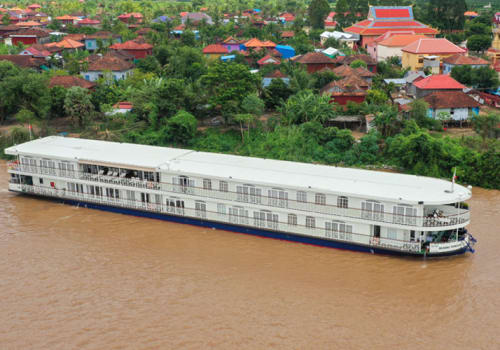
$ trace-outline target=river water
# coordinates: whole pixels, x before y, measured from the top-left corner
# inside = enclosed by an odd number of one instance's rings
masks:
[[[473,188],[471,231],[478,240],[476,254],[437,260],[414,260],[343,251],[110,213],[49,202],[7,192],[6,166],[3,161],[0,165],[0,349],[363,349],[500,349],[500,192]]]

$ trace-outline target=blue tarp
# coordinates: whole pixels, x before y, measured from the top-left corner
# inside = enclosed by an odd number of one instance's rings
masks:
[[[281,53],[282,57],[282,58],[287,59],[295,56],[296,54],[294,48],[290,46],[286,45],[277,45],[275,49]]]

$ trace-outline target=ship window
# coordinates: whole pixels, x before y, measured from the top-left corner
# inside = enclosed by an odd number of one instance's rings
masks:
[[[340,208],[348,208],[348,198],[344,196],[339,196],[337,199],[337,206]]]
[[[397,229],[392,228],[388,228],[387,234],[387,238],[390,239],[397,240],[398,236],[397,233]]]
[[[307,216],[306,219],[306,227],[309,228],[315,228],[315,218],[310,216]]]
[[[326,198],[325,194],[321,193],[316,193],[315,196],[315,204],[320,205],[325,205],[326,203]]]
[[[201,201],[196,201],[195,204],[195,215],[199,217],[206,218],[206,203]]]
[[[40,178],[39,181],[40,184],[43,184],[43,178]]]
[[[415,225],[416,221],[417,209],[410,206],[403,206],[399,205],[401,206],[394,206],[393,209],[393,223],[402,224]]]
[[[212,190],[212,184],[211,179],[203,179],[203,189],[206,190]]]
[[[249,223],[248,218],[248,210],[246,210],[242,207],[237,206],[235,207],[230,207],[229,210],[229,221],[236,224],[243,224],[247,225]]]
[[[273,229],[277,229],[278,227],[278,216],[279,215],[268,212],[267,215],[267,227]]]
[[[135,192],[131,190],[127,190],[127,200],[131,201],[135,201]]]
[[[380,203],[372,201],[365,201],[367,202],[362,202],[362,218],[366,219],[379,221],[383,221],[384,217],[384,205]]]
[[[262,211],[254,211],[254,225],[258,227],[264,227],[266,218],[266,212]]]
[[[296,226],[297,224],[297,215],[293,214],[288,214],[288,225],[292,225]]]
[[[298,191],[297,194],[297,201],[300,202],[307,202],[307,193],[304,191]]]
[[[221,203],[218,203],[217,206],[217,210],[218,214],[222,215],[223,216],[227,215],[226,214],[226,205]]]
[[[222,192],[228,192],[228,183],[225,181],[219,181],[219,191]]]
[[[269,204],[269,205],[273,206],[282,207],[288,207],[288,192],[285,191],[280,189],[270,189],[272,190],[268,190]]]

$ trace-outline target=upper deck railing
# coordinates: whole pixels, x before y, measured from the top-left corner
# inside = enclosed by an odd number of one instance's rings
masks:
[[[304,202],[291,199],[281,199],[264,195],[243,194],[232,191],[221,191],[217,189],[208,189],[200,187],[179,185],[162,182],[147,181],[136,178],[130,178],[86,173],[78,171],[63,170],[15,163],[11,163],[9,170],[34,174],[43,174],[98,183],[139,189],[149,191],[157,191],[174,196],[178,194],[183,194],[201,198],[219,199],[234,202],[234,206],[246,204],[272,207],[329,215],[339,217],[339,221],[343,218],[352,218],[365,220],[378,223],[388,223],[406,226],[410,229],[422,227],[433,227],[442,228],[465,224],[470,220],[470,211],[465,209],[458,209],[448,206],[436,206],[440,209],[452,208],[450,210],[442,210],[444,214],[438,217],[432,215],[416,216],[390,213],[382,211],[364,210],[359,208],[341,207],[330,204],[318,204],[314,202]]]

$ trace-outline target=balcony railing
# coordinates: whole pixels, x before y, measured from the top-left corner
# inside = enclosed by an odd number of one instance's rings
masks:
[[[234,215],[192,208],[178,208],[176,210],[160,203],[150,203],[122,198],[113,198],[105,196],[100,196],[77,192],[68,191],[45,186],[23,185],[15,185],[17,190],[22,192],[64,199],[72,199],[90,203],[101,204],[142,210],[168,214],[174,214],[178,216],[185,216],[205,220],[223,222],[273,231],[287,232],[324,239],[332,239],[387,248],[404,251],[415,252],[420,251],[421,242],[409,242],[401,240],[383,238],[375,240],[370,234],[363,233],[336,231],[328,231],[323,227],[299,225],[280,221],[259,220],[249,216]]]
[[[169,195],[183,194],[193,196],[198,199],[207,198],[235,202],[235,206],[239,204],[262,205],[271,208],[280,208],[322,214],[336,217],[340,220],[347,218],[361,219],[376,223],[388,223],[406,226],[410,229],[422,227],[450,227],[467,223],[470,219],[470,211],[463,209],[457,210],[447,206],[438,206],[447,209],[440,218],[428,215],[419,216],[404,215],[349,207],[345,208],[327,204],[319,204],[288,199],[278,199],[262,195],[255,195],[197,187],[173,184],[162,182],[155,182],[132,178],[84,173],[75,171],[61,170],[53,168],[43,168],[23,164],[12,170],[33,174],[46,174],[65,178],[81,180],[104,184],[136,188],[147,191],[159,191],[164,195]],[[446,208],[451,208],[451,211]]]

